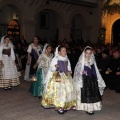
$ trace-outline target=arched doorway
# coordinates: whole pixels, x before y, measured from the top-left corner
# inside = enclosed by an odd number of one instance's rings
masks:
[[[20,36],[20,27],[17,20],[10,20],[9,24],[8,25],[8,35],[12,36],[16,37],[15,38]]]
[[[116,44],[120,43],[120,19],[116,20],[113,24],[112,29],[112,42],[114,45],[118,45]]]
[[[40,11],[37,16],[35,31],[36,35],[40,36],[40,37],[43,41],[48,43],[57,42],[58,40],[58,31],[57,22],[57,18],[56,13],[55,15],[53,11],[49,9],[45,9],[45,10]]]
[[[17,7],[11,4],[7,4],[5,5],[1,8],[0,15],[0,20],[1,18],[0,23],[0,37],[1,37],[7,34],[11,35],[15,37],[19,37],[20,33],[19,20],[20,22],[20,15],[18,10]],[[14,25],[14,30],[13,28]]]
[[[83,33],[84,35],[83,31],[84,33],[83,29],[85,24],[85,20],[84,19],[80,14],[76,14],[76,16],[75,14],[71,22],[72,26],[71,31],[71,38],[75,40],[76,41],[82,41],[83,43]]]

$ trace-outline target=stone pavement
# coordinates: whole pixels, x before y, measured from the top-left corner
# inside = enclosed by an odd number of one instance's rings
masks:
[[[105,90],[105,92],[103,98],[103,107],[102,111],[96,112],[96,114],[92,116],[87,115],[85,112],[81,111],[69,111],[65,114],[64,115],[60,115],[52,109],[45,109],[41,107],[41,100],[36,97],[34,97],[30,94],[28,92],[28,88],[29,90],[30,83],[24,81],[22,77],[21,79],[21,85],[18,87],[13,88],[11,91],[5,91],[2,89],[0,89],[0,120],[120,120],[120,94],[118,94],[113,91],[109,90]]]

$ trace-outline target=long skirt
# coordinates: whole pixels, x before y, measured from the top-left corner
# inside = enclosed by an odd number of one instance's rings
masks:
[[[18,72],[16,66],[14,62],[11,58],[11,57],[6,56],[8,55],[3,55],[3,61],[2,59],[4,66],[2,67],[0,67],[0,87],[2,88],[18,86],[20,84]]]
[[[80,91],[77,91],[77,104],[76,108],[77,110],[81,110],[89,112],[100,110],[101,110],[102,107],[101,102],[102,100],[98,86],[98,83],[96,78],[94,77],[91,78],[87,76],[83,76],[83,88],[80,89]]]
[[[26,64],[25,74],[24,79],[25,81],[32,82],[32,78],[35,74],[37,70],[38,69],[35,69],[33,68],[35,64],[37,61],[38,60],[34,60],[36,59],[32,56],[31,57],[31,61],[30,65]]]
[[[43,69],[39,68],[36,73],[37,81],[33,82],[30,87],[29,92],[34,96],[38,96],[38,97],[43,95],[43,89],[44,91],[43,79],[42,70]]]
[[[63,73],[60,74],[61,78],[61,81],[60,82],[56,82],[55,78],[54,73],[53,74],[50,78],[50,80],[47,87],[44,95],[43,96],[42,103],[41,103],[44,108],[50,108],[54,107],[56,111],[57,110],[61,108],[64,110],[67,110],[74,109],[76,105],[76,98],[74,85],[73,78],[72,80],[71,76],[67,76]]]

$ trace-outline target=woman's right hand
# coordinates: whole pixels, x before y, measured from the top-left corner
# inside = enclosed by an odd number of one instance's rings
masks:
[[[60,66],[56,64],[55,67],[58,68]]]

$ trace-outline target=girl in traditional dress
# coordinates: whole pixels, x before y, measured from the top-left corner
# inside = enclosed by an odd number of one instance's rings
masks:
[[[34,68],[35,70],[38,65],[37,73],[36,71],[37,81],[33,82],[30,88],[29,92],[32,93],[33,96],[38,96],[40,99],[43,94],[44,88],[44,80],[46,77],[50,64],[52,57],[53,59],[53,54],[51,54],[51,50],[52,50],[50,45],[49,44],[45,44],[42,54],[40,55],[35,65],[34,64]]]
[[[59,112],[57,113],[63,114],[67,110],[74,109],[76,105],[76,99],[74,87],[74,83],[72,78],[71,75],[71,66],[68,58],[66,54],[66,48],[61,46],[60,46],[56,48],[55,56],[52,60],[48,73],[45,80],[45,94],[43,96],[42,102],[42,106],[45,108],[49,108],[53,107]]]
[[[41,47],[38,42],[38,38],[35,36],[33,41],[34,42],[30,44],[27,51],[28,53],[28,58],[26,67],[24,80],[28,81],[32,81],[32,78],[36,71],[37,70],[33,68],[33,67],[37,61],[39,57],[39,55],[40,55],[42,51]]]
[[[0,87],[6,89],[4,90],[9,90],[7,89],[11,90],[11,87],[18,86],[20,83],[17,69],[15,63],[15,56],[13,48],[13,46],[10,42],[9,36],[5,36],[3,40],[2,38],[2,42],[1,40],[2,43],[0,47],[0,58],[1,68],[0,68],[2,71],[1,70],[2,75],[1,73],[0,77],[1,75],[0,80]]]
[[[77,104],[76,108],[77,110],[81,110],[86,111],[87,114],[92,115],[94,114],[94,111],[101,110],[102,106],[101,103],[102,99],[101,96],[103,95],[103,91],[105,87],[105,84],[103,79],[102,78],[96,65],[96,62],[94,56],[92,52],[92,48],[88,46],[88,47],[85,48],[81,56],[80,57],[78,62],[75,68],[74,76],[75,84],[77,92]]]

